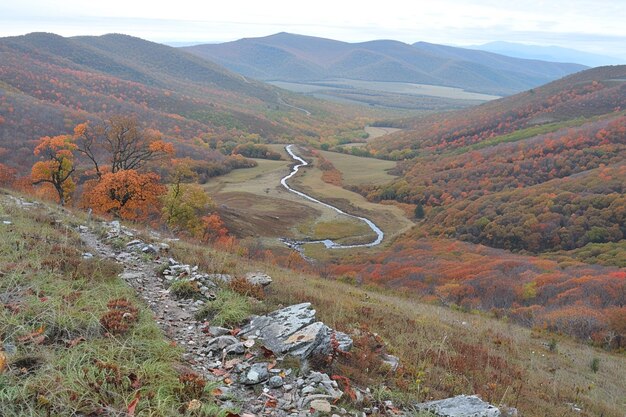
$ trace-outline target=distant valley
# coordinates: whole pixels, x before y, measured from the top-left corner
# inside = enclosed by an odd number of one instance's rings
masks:
[[[495,97],[513,94],[587,68],[583,65],[519,59],[493,53],[420,42],[411,45],[396,41],[382,40],[358,43],[351,43],[286,33],[281,33],[261,38],[248,38],[229,43],[197,45],[181,48],[191,53],[216,62],[247,77],[268,81],[287,89],[339,102],[358,103],[373,106],[427,110],[439,110],[464,107],[486,101]],[[451,95],[449,89],[438,90],[435,86],[454,88],[457,94]],[[487,94],[477,96],[470,93]]]

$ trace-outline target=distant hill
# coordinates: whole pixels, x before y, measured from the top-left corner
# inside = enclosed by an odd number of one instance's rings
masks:
[[[625,64],[626,60],[613,57],[590,53],[572,49],[553,46],[540,46],[498,41],[485,44],[467,47],[471,49],[487,51],[512,57],[559,62],[563,62],[576,63],[592,67],[621,64]]]
[[[524,90],[587,68],[581,65],[525,60],[472,50],[422,43],[411,45],[396,41],[382,40],[358,43],[350,43],[321,38],[284,33],[259,38],[248,38],[226,43],[189,46],[181,49],[217,62],[233,71],[257,79],[301,82],[340,78],[361,80],[406,82],[463,88],[467,90],[492,94],[505,95]]]
[[[181,152],[188,154],[195,152],[189,149],[183,151],[183,141],[209,134],[213,139],[225,141],[256,134],[269,139],[300,134],[311,126],[304,125],[310,118],[304,117],[302,112],[285,106],[274,87],[245,78],[211,62],[175,48],[124,35],[113,34],[96,37],[79,37],[67,38],[47,33],[34,33],[23,36],[0,38],[0,148],[8,149],[8,159],[19,166],[32,159],[33,141],[43,135],[67,134],[75,124],[117,113],[133,114],[148,127],[159,129],[168,137],[177,138]],[[284,111],[273,119],[268,109]]]

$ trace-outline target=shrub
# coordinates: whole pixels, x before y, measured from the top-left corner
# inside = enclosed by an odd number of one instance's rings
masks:
[[[226,290],[221,290],[214,301],[208,301],[196,314],[197,320],[210,320],[213,325],[222,326],[233,326],[239,324],[250,315],[250,306],[246,297],[232,291]]]
[[[241,295],[245,296],[249,296],[254,298],[258,300],[262,300],[266,297],[262,286],[253,284],[243,277],[237,277],[230,282],[229,286],[231,290]]]
[[[178,298],[193,298],[201,293],[197,282],[193,281],[183,280],[177,280],[173,281],[169,288],[171,293]]]
[[[111,300],[107,303],[108,311],[101,316],[100,321],[101,324],[108,333],[120,335],[126,333],[138,320],[138,309],[132,305],[129,301],[123,298]]]

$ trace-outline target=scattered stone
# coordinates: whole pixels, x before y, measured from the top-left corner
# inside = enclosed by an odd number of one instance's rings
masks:
[[[254,385],[265,381],[269,379],[268,363],[257,363],[252,365],[248,371],[244,374],[242,379],[240,382],[246,385]]]
[[[390,367],[393,372],[394,372],[398,369],[399,365],[399,358],[395,356],[387,354],[383,354],[381,357],[382,361]]]
[[[90,259],[94,257],[95,256],[91,253],[89,252],[85,252],[82,254],[82,258],[85,259]]]
[[[5,225],[10,225],[13,223],[10,221],[5,220],[1,222]]]
[[[229,284],[233,279],[232,275],[226,274],[207,274],[206,276],[208,280],[209,280],[215,283],[220,283]]]
[[[445,417],[501,417],[500,409],[482,400],[477,395],[460,395],[442,400],[420,403],[415,405],[418,410],[426,410],[438,416]]]
[[[209,334],[215,337],[226,335],[230,334],[230,329],[225,328],[216,326],[210,326],[208,329]],[[199,304],[203,304],[202,302]]]
[[[233,345],[239,342],[238,339],[233,336],[227,335],[219,336],[212,339],[207,343],[206,348],[207,351],[212,351],[214,352],[221,351],[229,346]]]
[[[249,272],[245,275],[245,279],[251,284],[255,285],[266,286],[272,283],[272,278],[268,275],[264,273],[260,272]]]
[[[278,388],[282,386],[283,386],[284,382],[282,377],[277,375],[271,377],[268,382],[268,386],[269,386],[272,388]]]
[[[331,405],[327,400],[317,399],[310,402],[310,408],[320,412],[329,413],[331,412]]]
[[[144,242],[141,240],[136,239],[136,240],[129,241],[126,245],[127,248],[133,248],[131,247],[142,245]]]
[[[225,353],[228,354],[241,354],[245,353],[245,347],[243,343],[239,342],[234,344],[233,344],[225,348]]]
[[[144,253],[149,254],[157,254],[158,251],[157,250],[153,245],[147,245],[143,247],[142,247],[141,251]]]

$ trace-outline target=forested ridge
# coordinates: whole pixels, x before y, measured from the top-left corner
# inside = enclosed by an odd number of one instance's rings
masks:
[[[303,100],[314,114],[310,117],[279,102],[276,88],[235,74],[218,65],[173,48],[129,36],[114,34],[97,37],[78,37],[68,38],[46,33],[33,33],[26,36],[0,38],[0,145],[4,162],[20,171],[33,162],[32,151],[41,135],[71,134],[75,125],[89,121],[98,122],[118,114],[132,115],[146,128],[155,129],[174,142],[179,156],[204,157],[220,143],[230,149],[237,145],[250,142],[293,141],[310,142],[360,124],[363,116],[343,107],[317,103],[307,99],[287,97],[286,91],[281,93],[285,100]]]

